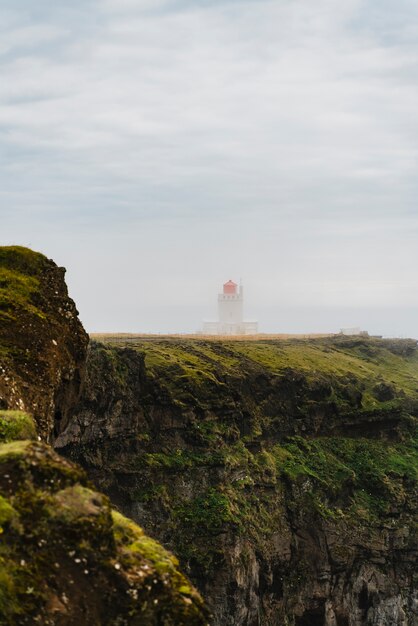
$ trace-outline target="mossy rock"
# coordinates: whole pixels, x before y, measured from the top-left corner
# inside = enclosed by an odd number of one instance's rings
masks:
[[[12,522],[16,520],[17,516],[17,513],[14,508],[10,505],[9,501],[2,496],[0,496],[0,534],[4,532],[4,527],[8,525]]]
[[[0,445],[0,624],[6,626],[37,623],[67,625],[78,623],[96,626],[120,624],[133,625],[200,626],[208,622],[201,597],[179,570],[177,560],[155,541],[146,536],[140,527],[111,509],[108,499],[91,488],[82,469],[58,456],[45,444],[27,441],[15,441]]]
[[[60,420],[66,420],[79,391],[84,368],[88,338],[78,318],[78,313],[74,303],[68,295],[67,287],[64,280],[65,270],[40,253],[18,246],[0,247],[0,408],[29,412],[34,418],[38,434],[45,440],[49,441]],[[4,433],[0,423],[0,441],[9,440],[8,432]],[[28,432],[27,437],[32,437],[32,433]]]
[[[36,426],[31,415],[21,411],[0,411],[0,442],[7,442],[17,440],[33,440],[37,438]]]

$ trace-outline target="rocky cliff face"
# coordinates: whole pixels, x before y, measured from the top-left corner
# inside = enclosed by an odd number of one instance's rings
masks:
[[[150,538],[136,525],[111,508],[107,498],[92,489],[83,470],[58,456],[46,444],[26,439],[37,432],[29,416],[14,412],[0,412],[0,624],[7,626],[42,624],[52,626],[72,626],[78,624],[97,626],[131,625],[200,626],[206,622],[201,599],[185,577],[179,572],[176,559]],[[13,432],[13,441],[8,440]]]
[[[417,458],[415,433],[418,404],[418,356],[415,342],[338,338],[312,341],[264,342],[141,342],[132,347],[92,344],[88,357],[86,386],[72,420],[54,442],[58,450],[83,464],[92,480],[121,508],[178,555],[182,564],[211,605],[214,625],[363,626],[414,626],[418,623],[416,509]]]
[[[111,507],[108,498],[94,490],[83,470],[56,454],[51,447],[39,441],[48,439],[68,423],[75,401],[79,395],[88,339],[78,319],[74,303],[69,299],[63,277],[65,271],[41,255],[23,248],[0,248],[0,539],[0,625],[7,626],[41,624],[52,626],[72,626],[76,625],[107,626],[204,626],[207,622],[207,614],[200,596],[178,568],[177,559],[145,534],[143,530]]]
[[[42,255],[22,247],[0,247],[0,408],[25,410],[33,414],[38,427],[38,432],[44,440],[49,441],[55,425],[65,424],[79,393],[87,351],[88,337],[80,323],[74,302],[69,297],[64,279],[65,269],[57,267],[55,263]]]

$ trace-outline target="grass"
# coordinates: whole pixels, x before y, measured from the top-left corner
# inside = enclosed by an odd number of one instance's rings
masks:
[[[371,495],[365,505],[370,517],[395,505],[403,493],[403,483],[417,480],[417,452],[408,434],[418,408],[418,353],[415,342],[408,340],[385,340],[366,338],[325,337],[312,340],[209,341],[203,340],[139,340],[128,345],[144,353],[147,374],[154,385],[165,389],[169,398],[162,401],[193,413],[194,418],[189,418],[187,432],[191,447],[180,446],[172,451],[150,451],[137,456],[137,467],[171,473],[185,472],[201,467],[223,467],[228,473],[242,469],[243,476],[234,482],[224,484],[224,493],[241,493],[256,483],[272,486],[305,479],[311,481],[313,493],[311,503],[322,515],[341,509],[350,516],[360,500],[365,501],[365,493]],[[344,428],[345,414],[357,416],[376,412],[381,420],[390,419],[401,412],[408,426],[403,435],[405,440],[394,443],[363,438],[333,437],[294,437],[285,441],[264,443],[260,453],[250,453],[248,446],[255,437],[260,441],[271,432],[272,420],[284,420],[288,411],[296,411],[299,417],[309,417],[311,408],[321,406],[336,406],[339,412],[333,419]],[[277,416],[264,413],[257,419],[264,410],[254,399],[243,395],[259,376],[265,376],[270,390],[276,380],[295,385],[290,392],[285,386],[282,394],[288,399],[291,394],[297,406],[293,409],[276,407]],[[237,429],[244,400],[253,404],[246,409],[252,411],[250,431],[245,435]],[[377,398],[375,388],[383,383],[392,389],[394,397],[383,401]],[[210,417],[201,419],[199,412],[207,407]],[[185,503],[173,502],[179,512]],[[316,393],[326,396],[318,401]],[[273,400],[280,403],[280,394]]]
[[[203,339],[136,339],[125,344],[144,356],[143,396],[138,405],[151,415],[154,407],[173,417],[173,432],[156,432],[144,423],[134,452],[108,458],[109,469],[136,474],[136,486],[125,495],[156,514],[157,526],[186,566],[203,576],[218,570],[223,558],[222,543],[225,533],[237,535],[261,552],[271,549],[271,538],[283,529],[283,520],[304,519],[308,525],[333,523],[340,534],[349,527],[355,534],[361,527],[372,533],[394,517],[409,525],[418,475],[416,443],[411,434],[418,410],[418,352],[414,341],[348,337],[323,337],[314,339],[207,340]],[[118,342],[116,348],[108,341],[105,347],[95,346],[94,350],[113,351],[115,380],[126,377],[117,364],[123,345]]]
[[[0,495],[0,534],[3,534],[4,526],[8,524],[18,516],[14,508],[10,504],[4,497]]]
[[[271,454],[277,458],[277,470],[284,476],[294,481],[301,477],[312,479],[313,489],[323,501],[329,503],[336,508],[344,507],[347,514],[355,512],[358,497],[364,499],[364,493],[368,496],[366,507],[371,517],[389,512],[392,507],[403,501],[406,484],[410,487],[418,482],[418,451],[417,442],[414,438],[407,442],[393,443],[363,439],[331,438],[321,438],[310,440],[295,437],[289,443],[272,449]]]
[[[0,410],[0,442],[5,443],[16,440],[36,439],[37,435],[35,424],[33,418],[25,412]]]
[[[229,378],[244,378],[247,372],[261,371],[271,376],[282,376],[287,372],[295,371],[304,376],[309,386],[324,380],[332,383],[336,401],[345,404],[344,394],[350,394],[350,388],[361,390],[362,409],[373,410],[383,407],[393,408],[402,405],[404,393],[414,402],[418,402],[418,353],[415,342],[408,340],[385,340],[370,338],[348,338],[336,336],[313,339],[299,339],[235,341],[162,339],[130,341],[127,345],[141,351],[145,357],[145,364],[149,375],[159,380],[171,395],[184,404],[194,400],[204,406],[215,397],[225,393]],[[395,398],[385,401],[378,400],[376,386],[383,382],[393,388]]]
[[[24,274],[35,275],[39,273],[48,261],[48,259],[42,254],[25,247],[19,246],[0,246],[0,266],[6,266],[13,270]]]
[[[0,246],[0,314],[6,318],[15,319],[14,312],[21,308],[43,319],[47,318],[44,313],[38,306],[40,295],[40,277],[45,269],[49,267],[51,262],[43,255],[26,248],[18,246]]]
[[[169,491],[169,482],[164,492],[164,508],[170,512],[175,534],[176,549],[184,561],[191,559],[206,571],[208,566],[215,567],[220,557],[216,537],[231,528],[261,546],[280,526],[284,493],[288,508],[304,512],[308,516],[334,520],[345,519],[348,524],[364,523],[380,527],[383,519],[392,517],[396,512],[412,510],[413,504],[407,499],[416,491],[418,480],[418,448],[416,439],[396,443],[337,437],[323,437],[312,439],[294,437],[285,443],[274,445],[256,454],[240,451],[240,446],[226,447],[217,458],[224,470],[221,481],[208,487],[190,499]],[[165,461],[161,468],[179,471],[210,467],[210,458],[204,455],[189,456],[186,466]],[[151,503],[161,497],[158,490],[139,498]],[[211,545],[210,537],[216,538]]]
[[[232,446],[225,445],[216,455],[217,468],[216,475],[211,472],[213,458],[209,452],[192,455],[175,451],[171,454],[152,456],[153,462],[148,468],[150,481],[157,479],[154,472],[157,468],[159,480],[164,480],[164,485],[158,488],[136,492],[135,499],[147,503],[147,507],[163,509],[170,519],[172,545],[184,564],[190,565],[205,576],[219,568],[223,558],[221,537],[229,532],[240,535],[262,551],[268,546],[272,536],[279,531],[285,517],[293,514],[308,519],[315,525],[319,519],[354,528],[365,525],[369,531],[400,515],[414,516],[414,508],[412,494],[416,493],[418,480],[418,457],[417,440],[413,438],[401,442],[335,437],[322,437],[311,439],[293,437],[285,442],[269,446],[257,453],[250,453],[241,440]],[[172,489],[171,474],[175,482],[179,474],[203,477],[200,485],[198,477],[193,484],[193,495]]]
[[[23,317],[46,322],[47,317],[42,300],[40,277],[50,263],[46,257],[29,249],[17,246],[1,246],[0,251],[0,353],[2,359],[17,358],[21,349],[16,345],[16,330],[17,324],[21,324]]]
[[[233,511],[230,500],[227,495],[214,488],[209,488],[206,492],[193,499],[186,502],[181,505],[175,510],[174,514],[181,524],[187,526],[189,530],[211,535],[226,531],[225,525],[231,523],[237,523],[237,518]]]
[[[31,277],[25,277],[24,281],[22,276],[16,273],[0,268],[0,314],[4,321],[15,321],[17,312],[22,309],[42,319],[46,319],[46,316],[40,308],[34,305],[34,297],[38,292],[39,282]]]

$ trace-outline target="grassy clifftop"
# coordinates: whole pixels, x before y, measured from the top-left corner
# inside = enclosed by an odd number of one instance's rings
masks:
[[[306,375],[309,381],[316,381],[323,375],[335,380],[339,377],[354,377],[361,383],[364,399],[372,404],[379,398],[374,387],[383,380],[394,387],[394,392],[402,390],[418,399],[417,377],[418,373],[418,357],[417,342],[413,340],[389,340],[355,337],[348,338],[336,336],[327,338],[248,341],[168,341],[138,342],[135,347],[144,351],[147,366],[152,371],[161,372],[165,370],[171,374],[170,380],[173,385],[178,381],[179,376],[187,376],[193,381],[213,380],[213,376],[220,372],[233,375],[252,365],[273,374],[280,374],[289,369],[296,370]]]
[[[277,429],[284,434],[293,430],[293,434],[332,433],[342,429],[355,431],[356,427],[366,433],[366,422],[372,430],[375,421],[375,436],[384,436],[390,429],[395,437],[396,427],[408,429],[413,423],[409,416],[418,413],[418,350],[416,340],[388,340],[369,338],[336,336],[316,339],[260,340],[250,341],[161,340],[129,342],[125,345],[143,355],[147,378],[152,381],[153,393],[159,388],[162,402],[173,403],[178,409],[214,413],[221,404],[236,400],[238,409],[243,409],[249,419],[247,435],[259,436],[265,430]],[[110,360],[117,359],[117,348],[108,341],[101,349]],[[209,429],[210,418],[201,420],[202,432]],[[293,427],[289,423],[290,413],[293,419]],[[305,429],[298,432],[298,424]],[[232,418],[228,425],[235,426]]]
[[[13,246],[0,248],[0,318],[3,323],[16,320],[20,310],[25,310],[29,313],[36,315],[44,320],[46,314],[36,306],[40,293],[39,275],[48,262],[46,258],[42,255],[22,247]],[[4,352],[6,348],[3,344],[2,348]],[[9,346],[10,350],[14,346]]]
[[[81,462],[96,482],[120,507],[181,557],[181,562],[208,600],[215,615],[214,624],[323,625],[326,603],[331,603],[339,624],[383,624],[393,607],[409,616],[417,546],[416,525],[418,462],[416,431],[418,408],[418,356],[415,340],[386,340],[358,337],[326,337],[302,340],[256,340],[142,339],[122,345],[92,343],[89,354],[85,389],[73,421],[56,442],[65,454]],[[372,580],[379,580],[378,590],[373,588]]]
[[[137,456],[136,463],[148,467],[187,472],[194,467],[223,465],[246,471],[246,476],[225,490],[232,496],[233,503],[219,508],[244,526],[249,508],[242,504],[240,494],[256,483],[276,484],[282,478],[308,477],[315,486],[313,503],[322,515],[342,515],[341,501],[346,514],[375,517],[403,497],[402,479],[406,480],[410,488],[418,479],[418,465],[416,431],[418,408],[418,350],[415,340],[388,340],[354,337],[329,337],[317,339],[244,341],[159,340],[139,342],[134,348],[142,353],[151,394],[163,405],[171,405],[175,411],[188,415],[187,428],[182,434],[186,445],[180,443],[169,452],[155,444],[151,434],[142,433],[144,453]],[[122,380],[124,372],[115,352],[107,352]],[[144,393],[144,407],[154,401]]]
[[[46,440],[50,439],[56,421],[65,420],[69,409],[79,391],[86,354],[88,338],[78,317],[78,313],[74,303],[68,295],[67,288],[64,280],[65,270],[40,253],[18,246],[6,246],[0,248],[0,407],[28,411],[34,415],[39,434]]]

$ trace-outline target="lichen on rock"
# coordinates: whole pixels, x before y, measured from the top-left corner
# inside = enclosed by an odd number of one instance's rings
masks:
[[[54,444],[65,454],[83,464],[96,485],[106,492],[122,511],[171,548],[210,605],[214,626],[322,626],[327,622],[350,626],[400,625],[393,616],[404,616],[404,626],[414,626],[416,593],[417,534],[416,529],[418,463],[416,429],[418,410],[418,353],[415,341],[336,337],[313,340],[218,341],[161,339],[126,341],[126,346],[94,343],[89,348],[85,385],[73,418]]]
[[[71,463],[62,459],[42,442],[19,441],[0,445],[0,594],[0,623],[5,625],[26,624],[79,624],[103,625],[108,624],[203,625],[207,621],[201,598],[178,569],[177,561],[156,542],[148,538],[138,526],[111,509],[108,498],[90,488],[84,471]]]
[[[0,442],[5,443],[15,440],[23,440],[36,439],[37,435],[36,426],[31,415],[21,411],[16,411],[0,410]]]
[[[112,509],[108,498],[94,489],[83,469],[60,456],[41,440],[48,441],[67,424],[81,388],[88,338],[78,318],[74,302],[68,297],[63,270],[42,255],[27,249],[13,246],[0,249],[0,626],[20,626],[42,624],[49,626],[70,626],[85,624],[92,626],[205,626],[208,615],[201,597],[179,569],[176,559],[159,544],[145,535],[141,528]]]
[[[2,246],[0,250],[0,409],[11,409],[27,411],[34,416],[39,436],[46,441],[50,440],[55,427],[61,423],[65,424],[80,390],[83,374],[88,338],[78,318],[78,313],[73,300],[69,297],[64,278],[65,270],[41,254],[20,246]]]

